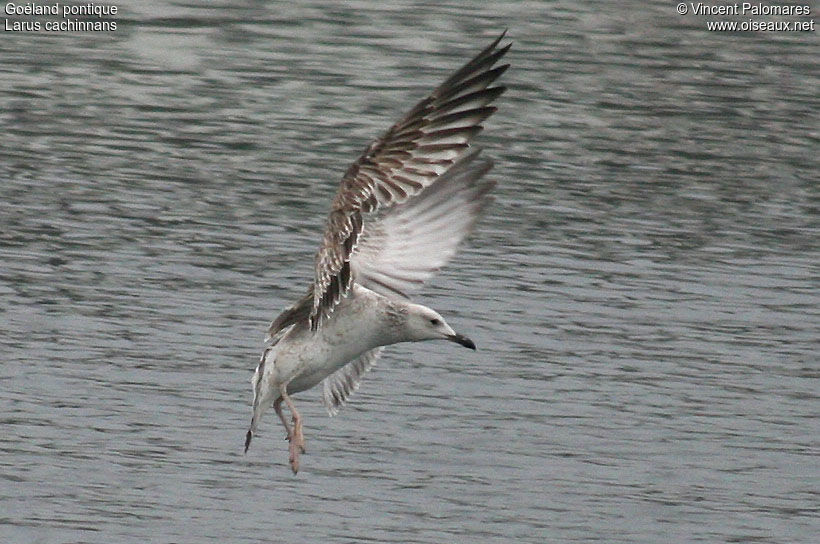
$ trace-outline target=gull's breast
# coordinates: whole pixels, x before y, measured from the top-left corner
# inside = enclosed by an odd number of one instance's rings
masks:
[[[312,388],[328,376],[365,352],[385,343],[382,332],[384,326],[380,303],[380,296],[366,289],[356,286],[352,292],[339,303],[329,318],[323,322],[319,330],[314,332],[308,327],[300,327],[281,341],[286,344],[280,347],[279,357],[293,360],[295,375],[288,385],[288,393],[294,393]]]

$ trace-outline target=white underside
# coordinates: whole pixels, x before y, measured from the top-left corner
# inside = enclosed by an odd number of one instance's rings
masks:
[[[376,347],[393,343],[397,340],[389,329],[386,316],[390,301],[385,297],[356,284],[350,294],[342,299],[334,311],[317,332],[312,332],[306,323],[296,325],[281,339],[275,347],[267,352],[264,369],[269,387],[277,388],[286,383],[288,395],[307,390],[317,385],[328,376],[364,353]]]

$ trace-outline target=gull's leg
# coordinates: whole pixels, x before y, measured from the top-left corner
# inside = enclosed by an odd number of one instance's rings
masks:
[[[287,434],[286,439],[290,441],[292,436],[292,430],[290,425],[284,415],[281,406],[283,398],[281,396],[275,400],[273,404],[274,409],[277,415],[284,426],[286,430]]]
[[[294,474],[298,473],[299,463],[299,454],[305,452],[305,443],[302,431],[302,419],[286,391],[286,385],[280,389],[281,398],[288,407],[292,415],[293,425],[292,432],[289,433],[289,460]]]

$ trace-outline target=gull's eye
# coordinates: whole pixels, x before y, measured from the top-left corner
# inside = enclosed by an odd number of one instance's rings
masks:
[[[440,320],[436,318],[432,318],[431,320],[430,318],[430,323],[435,326],[438,326],[441,322]]]

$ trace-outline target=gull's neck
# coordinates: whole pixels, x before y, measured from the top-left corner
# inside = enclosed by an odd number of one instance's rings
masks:
[[[369,349],[390,344],[407,341],[405,329],[410,303],[403,300],[388,298],[362,286],[355,284],[349,295],[342,300],[330,319],[324,326],[326,333],[325,338],[332,343],[332,338],[341,335],[350,339],[356,337],[361,344],[369,345]]]

